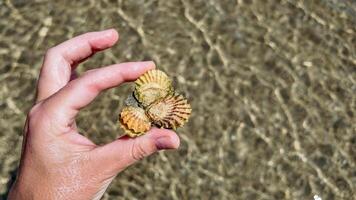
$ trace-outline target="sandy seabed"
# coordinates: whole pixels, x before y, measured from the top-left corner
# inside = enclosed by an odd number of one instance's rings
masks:
[[[284,199],[355,199],[356,185],[356,2],[352,0],[321,0],[317,1],[297,0],[195,0],[166,0],[88,1],[0,1],[0,195],[5,199],[9,186],[14,178],[20,155],[22,129],[27,112],[33,103],[36,82],[44,53],[50,47],[81,33],[115,27],[120,33],[120,43],[110,50],[98,54],[77,69],[80,73],[92,68],[121,62],[153,59],[158,67],[173,77],[177,88],[189,98],[193,108],[193,113],[189,122],[184,128],[178,130],[182,143],[178,151],[161,152],[129,168],[118,176],[102,199],[249,199],[253,200]],[[132,91],[132,83],[104,92],[94,103],[80,113],[78,124],[83,134],[99,144],[111,141],[123,133],[117,125],[118,114],[126,96]]]

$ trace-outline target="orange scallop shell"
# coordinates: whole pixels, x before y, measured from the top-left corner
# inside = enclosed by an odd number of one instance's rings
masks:
[[[126,134],[130,136],[131,137],[135,137],[143,134],[149,130],[151,126],[151,124],[150,119],[146,116],[145,112],[142,108],[138,107],[129,106],[124,108],[120,114],[120,118],[121,128],[123,128]]]

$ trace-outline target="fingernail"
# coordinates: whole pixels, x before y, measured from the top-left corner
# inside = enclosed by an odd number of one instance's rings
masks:
[[[148,65],[155,66],[155,65],[154,61],[142,61],[142,63]]]
[[[170,149],[174,148],[172,146],[172,142],[170,137],[161,137],[157,139],[156,138],[155,142],[156,148],[159,150],[166,149]]]
[[[113,46],[117,41],[119,36],[115,29],[109,29],[98,32],[95,36],[95,37],[90,38],[90,42],[93,47],[100,50],[103,49]]]
[[[115,29],[111,28],[112,29],[109,29],[102,31],[104,37],[111,37],[115,35],[117,35],[117,31]]]

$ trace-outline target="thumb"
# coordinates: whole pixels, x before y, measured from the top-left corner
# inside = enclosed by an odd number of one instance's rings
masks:
[[[178,149],[180,142],[179,138],[175,132],[169,130],[163,129],[152,128],[149,132],[142,136],[135,138],[130,138],[125,136],[103,146],[97,148],[93,150],[93,157],[95,161],[101,169],[105,166],[105,171],[109,172],[111,175],[115,175],[127,167],[144,158],[160,150],[167,149]]]

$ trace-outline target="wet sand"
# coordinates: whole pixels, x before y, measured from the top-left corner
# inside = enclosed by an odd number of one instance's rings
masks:
[[[33,103],[36,81],[45,50],[52,46],[81,33],[115,27],[120,33],[120,43],[110,50],[97,54],[78,68],[80,73],[92,68],[121,62],[153,59],[158,67],[174,78],[176,88],[187,96],[193,107],[193,113],[188,124],[178,131],[181,138],[181,148],[177,151],[161,152],[129,168],[118,176],[108,190],[103,199],[301,199],[354,199],[356,190],[356,15],[356,3],[352,0],[337,1],[333,0],[308,1],[286,0],[206,0],[190,1],[186,0],[158,1],[129,0],[125,1],[53,1],[0,1],[0,194],[4,198],[13,179],[19,159],[22,139],[21,133],[27,112]],[[81,112],[77,122],[81,132],[99,145],[113,140],[123,133],[117,125],[118,114],[133,85],[126,85],[107,91]]]

